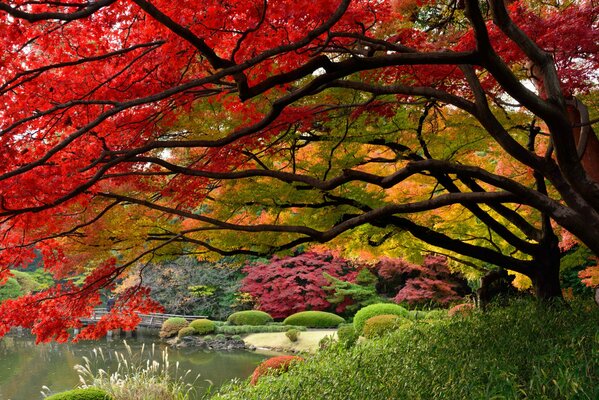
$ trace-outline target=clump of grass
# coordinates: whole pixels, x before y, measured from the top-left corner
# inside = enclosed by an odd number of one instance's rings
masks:
[[[85,363],[75,366],[82,388],[88,388],[93,387],[101,389],[110,395],[116,400],[190,400],[194,391],[193,383],[186,383],[185,380],[191,371],[180,371],[178,362],[173,365],[169,362],[168,350],[164,349],[157,357],[155,344],[147,352],[144,344],[138,353],[134,353],[129,345],[125,341],[126,353],[115,352],[114,355],[118,363],[114,371],[107,370],[97,367],[106,363],[107,358],[101,348],[93,349],[91,358],[83,357]],[[197,376],[194,381],[200,378]]]

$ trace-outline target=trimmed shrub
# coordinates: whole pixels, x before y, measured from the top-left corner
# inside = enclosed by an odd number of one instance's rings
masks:
[[[181,329],[190,326],[187,320],[183,318],[179,317],[173,317],[165,320],[162,326],[159,334],[160,338],[169,338],[174,336],[178,334]]]
[[[398,329],[401,324],[401,321],[404,319],[396,315],[390,314],[385,314],[372,317],[365,322],[363,330],[363,336],[369,339],[380,337],[387,333],[391,332]]]
[[[470,303],[463,303],[465,304],[460,304],[453,307],[448,310],[447,315],[450,317],[456,317],[454,316],[463,317],[471,315],[474,312],[475,308],[474,304]]]
[[[191,336],[196,335],[197,333],[195,329],[191,327],[186,327],[181,329],[180,329],[177,335],[179,338]]]
[[[76,389],[55,394],[46,398],[45,400],[114,400],[109,394],[102,390],[95,388],[87,388],[85,389]]]
[[[448,317],[448,311],[444,309],[434,309],[427,312],[426,311],[425,319],[428,320],[437,320],[444,319]]]
[[[193,321],[188,325],[192,328],[199,334],[201,335],[214,332],[216,328],[214,322],[207,319],[198,319]]]
[[[362,334],[365,322],[369,319],[375,316],[380,315],[389,315],[387,314],[395,315],[406,318],[409,318],[409,312],[404,308],[396,304],[390,303],[380,303],[365,307],[361,309],[355,314],[353,322],[355,330],[358,335]]]
[[[211,335],[207,335],[203,336],[203,338],[205,341],[209,341],[213,340],[214,337]]]
[[[346,322],[343,318],[335,314],[321,311],[304,311],[289,316],[284,321],[284,325],[290,325],[303,326],[311,328],[332,328],[336,327],[340,324]]]
[[[256,310],[250,310],[246,311],[242,311],[234,313],[229,316],[227,320],[230,324],[235,325],[265,325],[268,323],[273,321],[273,318],[267,313],[262,311]]]
[[[293,329],[289,329],[285,334],[288,339],[292,342],[297,342],[300,334],[300,332],[298,329],[292,328]]]
[[[339,341],[344,347],[348,348],[354,345],[359,337],[356,333],[354,326],[351,324],[340,325],[337,332],[337,336]]]
[[[217,340],[222,340],[226,339],[226,336],[223,334],[219,334],[215,335],[214,339]]]
[[[230,338],[233,340],[242,340],[242,339],[240,335],[234,335]]]
[[[289,326],[275,325],[263,325],[257,326],[247,325],[235,326],[228,325],[216,327],[216,333],[220,333],[228,335],[234,335],[256,333],[264,333],[281,332],[285,332],[291,328]],[[297,326],[293,327],[301,331],[305,331],[306,327]]]
[[[268,359],[257,366],[253,373],[251,377],[250,384],[255,385],[260,377],[267,375],[279,375],[283,373],[288,371],[289,367],[294,363],[298,362],[303,361],[303,358],[298,356],[279,356]]]

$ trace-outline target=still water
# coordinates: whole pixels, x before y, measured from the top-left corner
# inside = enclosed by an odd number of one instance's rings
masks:
[[[111,339],[107,338],[97,341],[60,344],[55,343],[35,345],[33,336],[10,334],[0,340],[0,400],[42,400],[42,386],[48,386],[53,393],[74,388],[79,384],[79,378],[74,369],[75,364],[84,364],[83,357],[92,358],[93,349],[101,347],[107,361],[98,367],[113,371],[117,364],[113,352],[127,353],[123,339]],[[268,356],[245,351],[223,352],[211,352],[194,349],[169,349],[168,354],[172,366],[179,361],[179,375],[190,369],[187,381],[194,383],[198,393],[204,393],[209,386],[218,387],[234,378],[244,379],[250,375],[255,367]],[[167,346],[159,341],[156,336],[147,331],[140,330],[136,338],[125,339],[135,355],[139,356],[142,345],[145,343],[145,360],[150,355],[149,348],[155,343],[156,360],[161,361],[161,353]],[[199,379],[195,379],[199,373]]]

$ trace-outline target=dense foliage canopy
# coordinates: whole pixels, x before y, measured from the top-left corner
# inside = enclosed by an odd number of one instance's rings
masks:
[[[79,285],[69,281],[0,305],[0,335],[14,326],[30,327],[40,340],[63,340],[100,301],[100,294],[133,266],[172,254],[264,254],[289,249],[306,242],[330,242],[356,253],[366,243],[379,251],[417,254],[424,248],[433,249],[477,271],[503,267],[529,276],[540,298],[559,297],[559,238],[577,240],[599,255],[599,143],[593,130],[594,112],[584,105],[596,102],[599,31],[597,2],[586,0],[563,2],[495,0],[344,0],[298,3],[288,0],[249,0],[167,1],[161,0],[33,1],[0,1],[0,148],[0,265],[4,276],[42,254],[44,267],[59,279],[83,273],[86,279]],[[139,320],[136,313],[158,309],[143,286],[133,286],[119,295],[114,310],[96,325],[83,329],[78,337],[95,337],[116,326],[133,327]]]

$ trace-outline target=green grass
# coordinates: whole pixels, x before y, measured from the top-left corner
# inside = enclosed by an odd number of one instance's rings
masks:
[[[220,395],[212,399],[258,400],[283,399],[345,400],[430,399],[456,400],[467,399],[580,399],[599,400],[599,309],[595,307],[585,311],[582,306],[575,305],[571,308],[538,308],[534,303],[518,302],[509,307],[467,317],[429,322],[415,322],[410,329],[396,331],[380,339],[363,342],[349,349],[342,346],[335,346],[317,354],[280,377],[266,377],[253,387],[238,382],[223,388]]]

